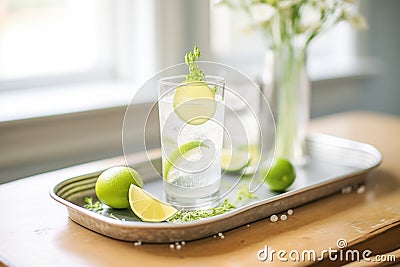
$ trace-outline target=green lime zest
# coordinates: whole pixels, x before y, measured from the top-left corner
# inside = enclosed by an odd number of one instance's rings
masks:
[[[112,213],[109,213],[109,217],[114,219],[117,220],[121,220]]]
[[[103,208],[101,202],[98,201],[94,202],[92,197],[85,197],[84,200],[86,204],[84,205],[84,209],[85,208],[89,210],[97,213],[101,213],[103,212]]]
[[[224,199],[223,203],[219,206],[214,208],[202,210],[201,209],[193,210],[181,210],[179,211],[167,221],[175,223],[189,222],[194,221],[219,215],[229,212],[238,208],[234,204],[227,199]],[[243,202],[250,199],[256,199],[259,197],[255,193],[249,192],[248,187],[242,187],[238,192],[234,203],[238,203]]]
[[[194,221],[223,214],[233,210],[237,208],[235,206],[226,199],[225,199],[221,205],[217,207],[209,209],[201,210],[202,209],[192,210],[181,210],[177,212],[174,216],[167,220],[170,222],[177,223]]]
[[[246,201],[252,199],[257,199],[258,197],[254,192],[250,192],[248,186],[246,186],[238,190],[237,196],[234,202]]]
[[[102,215],[108,215],[108,217],[118,220],[121,220],[112,213],[108,213],[103,207],[102,203],[98,201],[94,202],[93,197],[85,197],[84,200],[85,204],[86,203],[83,207],[89,210],[99,214]]]

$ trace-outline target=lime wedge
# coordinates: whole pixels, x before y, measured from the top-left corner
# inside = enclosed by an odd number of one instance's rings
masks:
[[[251,157],[249,153],[242,151],[235,151],[234,153],[229,149],[223,149],[222,151],[221,168],[226,171],[231,172],[237,172],[245,168],[249,163],[251,159]]]
[[[198,150],[201,146],[206,147],[205,143],[199,140],[194,140],[180,146],[174,151],[171,154],[167,159],[168,160],[164,163],[163,174],[164,179],[169,182],[173,182],[168,180],[168,176],[171,169],[171,167],[176,166],[181,159],[187,159],[189,155]]]
[[[189,124],[194,125],[199,125],[204,123],[208,121],[214,114],[216,110],[216,103],[214,99],[214,92],[205,82],[197,81],[186,81],[175,90],[173,105],[175,112],[182,120]]]
[[[164,221],[168,219],[174,215],[178,211],[174,207],[169,204],[157,199],[150,194],[146,191],[132,184],[130,185],[129,192],[129,203],[132,210],[142,221],[151,222],[159,222]]]

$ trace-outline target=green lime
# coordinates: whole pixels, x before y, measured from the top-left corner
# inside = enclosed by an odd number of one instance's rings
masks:
[[[291,185],[294,181],[296,177],[295,169],[294,168],[292,164],[287,160],[282,158],[277,158],[279,159],[276,159],[266,176],[265,182],[267,183],[272,191],[276,191],[280,192],[283,191]]]
[[[194,125],[199,125],[204,123],[208,121],[214,114],[216,110],[216,103],[214,99],[214,92],[210,88],[205,82],[197,81],[186,81],[181,85],[176,88],[174,95],[173,105],[175,113],[184,121],[189,124]]]
[[[222,152],[221,164],[221,168],[229,172],[237,172],[245,168],[249,163],[251,159],[251,157],[250,153],[238,150],[233,153],[230,149],[223,149]]]
[[[198,150],[201,146],[206,147],[206,146],[202,141],[198,140],[193,140],[182,145],[174,151],[171,154],[167,159],[168,160],[164,163],[163,174],[164,179],[168,181],[169,182],[173,182],[168,180],[168,175],[171,169],[171,167],[175,166],[179,161],[180,159],[184,158],[188,158],[188,155],[192,153],[197,152]]]
[[[132,184],[129,189],[129,203],[132,210],[142,221],[153,222],[159,222],[164,221],[171,217],[178,211],[174,207],[169,204],[159,200],[146,191]]]
[[[96,182],[95,188],[96,194],[99,200],[104,203],[113,208],[125,208],[129,207],[128,193],[130,185],[133,184],[143,188],[143,181],[141,177],[136,170],[132,169],[132,168],[120,166],[121,167],[113,167],[101,173]]]

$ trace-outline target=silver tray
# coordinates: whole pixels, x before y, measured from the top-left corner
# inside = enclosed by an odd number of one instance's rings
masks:
[[[281,194],[270,192],[265,184],[256,191],[258,199],[252,199],[240,205],[234,210],[224,214],[192,222],[178,223],[163,222],[159,223],[149,223],[140,221],[129,209],[120,210],[116,209],[110,211],[118,218],[123,220],[117,220],[95,213],[84,208],[84,197],[91,196],[95,199],[95,192],[94,188],[97,177],[101,172],[87,174],[77,177],[67,179],[57,184],[50,192],[51,197],[68,208],[69,217],[77,223],[96,232],[112,238],[128,241],[138,241],[156,243],[164,243],[184,240],[188,241],[198,239],[229,230],[242,225],[250,223],[304,204],[339,191],[343,188],[363,183],[366,173],[380,164],[382,160],[380,152],[373,146],[362,143],[330,136],[317,134],[309,136],[307,140],[309,159],[306,165],[296,168],[297,176],[295,183],[291,186],[287,192]],[[147,157],[143,156],[137,163],[135,167],[142,176],[145,182],[145,189],[156,196],[162,198],[162,181],[158,177]],[[227,196],[233,202],[238,190],[249,183],[248,179],[242,178],[239,185]],[[151,161],[156,165],[161,166],[160,151],[156,150],[149,153]],[[229,183],[235,181],[234,177],[224,176],[222,187],[229,186]]]

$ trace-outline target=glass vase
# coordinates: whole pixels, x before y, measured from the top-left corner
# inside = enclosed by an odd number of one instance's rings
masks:
[[[282,44],[274,50],[273,87],[275,98],[276,137],[275,142],[276,147],[275,156],[290,160],[293,164],[300,165],[305,163],[307,154],[305,143],[306,134],[309,120],[310,106],[310,83],[306,67],[306,47],[288,42]]]

